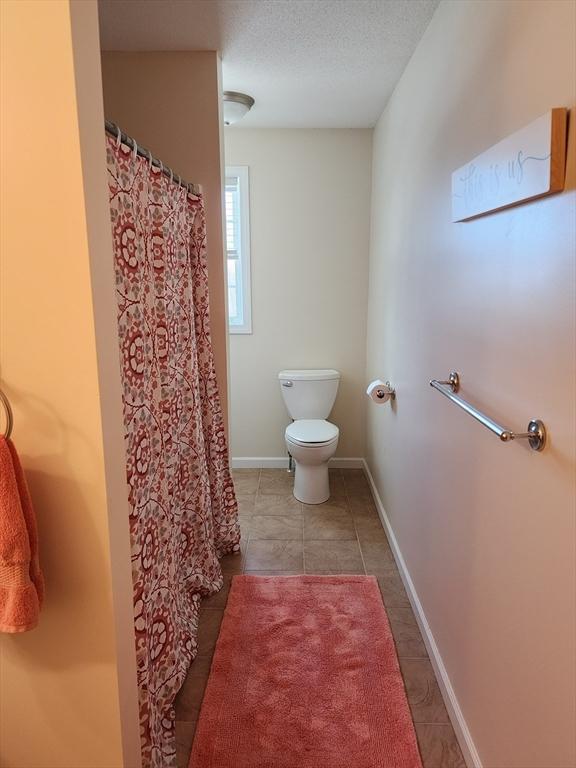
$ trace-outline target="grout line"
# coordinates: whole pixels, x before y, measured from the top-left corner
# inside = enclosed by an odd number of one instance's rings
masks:
[[[246,564],[249,546],[251,539],[251,525],[248,526],[248,531],[245,538],[245,550],[242,557],[241,566],[241,574],[244,574],[246,569]],[[254,504],[254,509],[256,505],[256,501],[259,490],[259,478],[258,483]]]
[[[354,528],[359,549],[363,566],[364,575],[368,575],[365,561],[361,543],[359,538],[358,531],[356,525],[356,521],[355,516],[351,515],[353,522]],[[350,498],[347,485],[344,480],[344,485],[346,497],[346,501],[349,514],[350,514]]]
[[[412,719],[414,725],[425,725],[429,726],[448,727],[453,730],[453,727],[450,721],[444,722],[432,722],[416,720]]]

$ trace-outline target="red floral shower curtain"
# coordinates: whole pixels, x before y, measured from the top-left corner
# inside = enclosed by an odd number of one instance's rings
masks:
[[[124,145],[107,136],[107,158],[116,278],[131,530],[136,642],[143,762],[144,768],[168,768],[175,765],[174,698],[195,655],[200,596],[211,594],[223,585],[218,556],[240,549],[237,506],[229,470],[225,433],[215,374],[210,336],[204,207],[202,197],[186,191]]]

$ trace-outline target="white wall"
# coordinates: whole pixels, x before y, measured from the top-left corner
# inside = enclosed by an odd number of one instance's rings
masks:
[[[225,156],[227,165],[249,165],[251,212],[253,335],[230,335],[231,453],[233,457],[285,457],[284,429],[290,421],[282,400],[276,374],[283,368],[337,368],[343,375],[331,420],[341,428],[337,457],[364,456],[364,411],[367,274],[369,235],[371,156],[372,130],[243,129],[236,127],[225,130]]]
[[[367,360],[367,376],[388,375],[397,388],[395,410],[368,408],[368,462],[484,768],[571,768],[576,764],[574,638],[575,620],[574,397],[575,383],[575,146],[574,111],[568,148],[570,166],[565,193],[461,224],[451,224],[451,171],[554,106],[573,106],[576,98],[575,3],[551,1],[460,2],[441,3],[375,130]],[[541,417],[549,428],[550,445],[541,455],[530,451],[524,443],[505,444],[428,386],[430,377],[445,378],[452,368],[462,372],[462,395],[510,427],[523,431],[531,417]]]

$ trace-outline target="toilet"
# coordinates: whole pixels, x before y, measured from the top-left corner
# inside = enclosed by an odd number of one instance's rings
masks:
[[[337,393],[340,376],[338,371],[331,369],[320,369],[316,370],[283,370],[278,375],[284,402],[293,421],[286,429],[285,434],[286,447],[295,462],[294,496],[300,501],[306,504],[320,504],[328,500],[330,494],[329,485],[328,462],[335,452],[338,444],[339,430],[337,426],[326,420],[332,409]]]

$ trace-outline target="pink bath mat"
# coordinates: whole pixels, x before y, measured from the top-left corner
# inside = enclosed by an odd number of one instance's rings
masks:
[[[376,579],[368,576],[302,576],[276,577],[236,576],[233,581],[202,706],[189,768],[421,768],[421,762],[391,633]]]

